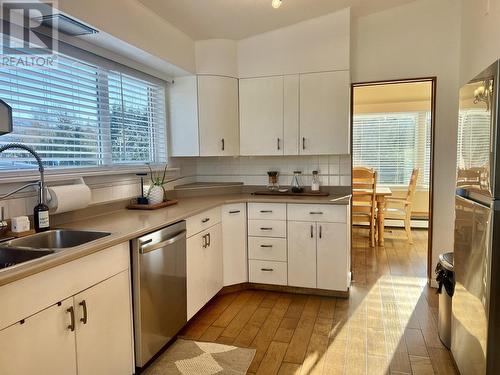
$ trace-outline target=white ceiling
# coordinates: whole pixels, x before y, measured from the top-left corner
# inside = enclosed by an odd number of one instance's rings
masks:
[[[366,15],[411,2],[416,0],[283,0],[281,7],[277,9],[271,8],[271,0],[137,0],[195,40],[200,40],[216,38],[232,39],[237,40],[296,23],[308,19],[339,10],[350,6],[354,17]]]

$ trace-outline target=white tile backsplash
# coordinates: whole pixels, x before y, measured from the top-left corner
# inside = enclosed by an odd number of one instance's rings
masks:
[[[183,159],[175,164],[180,166],[182,175],[187,176],[194,168],[198,180],[206,182],[219,182],[240,181],[246,184],[257,185],[267,185],[267,171],[275,170],[280,172],[280,184],[289,186],[295,169],[303,172],[303,185],[310,186],[313,170],[319,170],[321,185],[337,186],[346,184],[350,186],[351,155],[323,155],[321,156],[297,156],[243,157],[215,157],[189,158],[188,162]],[[184,168],[184,163],[189,163],[188,167]],[[195,161],[196,167],[191,166]]]

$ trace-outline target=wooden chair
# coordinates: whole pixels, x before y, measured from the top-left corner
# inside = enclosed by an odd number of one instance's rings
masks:
[[[412,172],[407,192],[404,197],[386,197],[386,209],[384,214],[385,219],[400,220],[404,221],[405,230],[410,244],[413,244],[411,229],[411,221],[412,207],[419,173],[419,169],[414,169]]]
[[[375,247],[376,217],[376,194],[377,172],[371,169],[362,167],[354,167],[352,173],[352,187],[353,191],[352,206],[352,224],[368,224],[370,231],[370,247]]]

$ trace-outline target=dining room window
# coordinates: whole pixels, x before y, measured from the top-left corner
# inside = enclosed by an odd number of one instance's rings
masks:
[[[429,186],[431,126],[431,113],[427,111],[416,111],[414,112],[372,113],[354,114],[353,119],[353,165],[374,168],[378,173],[378,183],[392,186],[407,185],[413,169],[418,167],[421,171],[418,184],[425,187]]]

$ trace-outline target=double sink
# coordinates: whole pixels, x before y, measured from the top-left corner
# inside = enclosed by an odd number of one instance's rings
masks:
[[[36,259],[55,253],[65,251],[97,240],[111,234],[107,232],[88,231],[65,229],[57,229],[31,235],[26,237],[14,239],[0,243],[0,269],[9,267]]]

